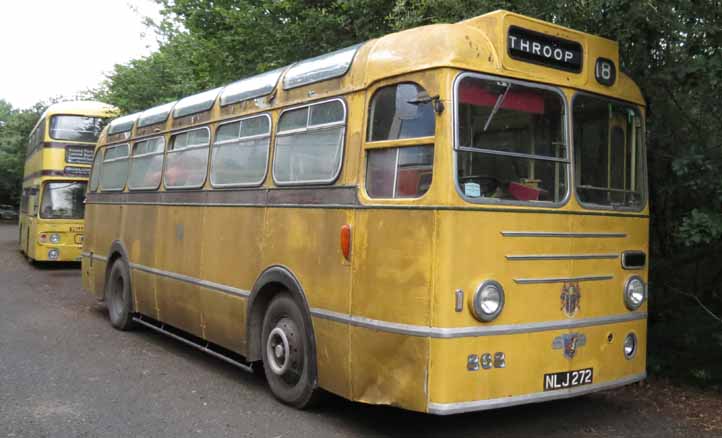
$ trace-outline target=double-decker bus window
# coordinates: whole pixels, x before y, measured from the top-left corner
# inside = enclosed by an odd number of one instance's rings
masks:
[[[343,142],[345,130],[345,106],[341,100],[334,100],[284,112],[281,116],[276,141],[276,150],[273,167],[274,180],[279,184],[329,183],[334,180],[340,171],[343,149]]]
[[[271,124],[269,115],[258,116],[221,125],[218,129],[213,147],[213,157],[211,167],[211,182],[215,186],[260,185],[265,178],[270,140]]]
[[[100,183],[100,175],[102,163],[103,155],[102,150],[98,150],[95,155],[92,167],[91,173],[89,191],[93,192],[97,191]]]
[[[161,180],[165,139],[161,136],[138,142],[134,144],[132,155],[131,166],[128,181],[128,187],[132,190],[148,190],[157,189]]]
[[[368,141],[379,141],[430,136],[434,136],[435,126],[435,117],[430,99],[420,100],[421,97],[429,97],[423,88],[413,83],[404,83],[382,88],[376,92],[371,103],[369,118]]]
[[[45,184],[40,207],[40,217],[44,219],[82,219],[84,215],[84,200],[87,183],[75,181],[63,181],[61,182],[50,182]]]
[[[431,145],[420,146],[376,149],[368,151],[366,182],[366,189],[371,198],[418,198],[427,192],[432,182],[432,172],[434,149]]]
[[[573,111],[575,168],[577,195],[582,203],[603,206],[634,208],[641,208],[644,198],[643,188],[644,156],[641,137],[642,131],[641,117],[632,106],[603,98],[587,95],[579,95],[574,98]]]
[[[115,191],[122,190],[126,182],[128,174],[128,152],[129,146],[127,143],[114,146],[107,147],[104,154],[103,162],[101,168],[101,188],[105,191]]]
[[[166,169],[164,178],[166,187],[171,188],[197,188],[202,186],[205,180],[208,160],[208,149],[210,133],[208,127],[204,127],[174,135],[171,140],[171,146],[167,154]]]
[[[56,140],[60,140],[84,142],[96,142],[103,127],[105,126],[107,119],[96,117],[92,117],[76,115],[58,115],[52,117],[50,121],[50,137]]]
[[[567,191],[567,157],[564,124],[564,104],[560,94],[548,89],[529,86],[505,80],[467,76],[459,82],[457,92],[458,115],[457,156],[458,181],[462,193],[468,198],[481,198],[485,201],[533,202],[537,201],[562,202]]]

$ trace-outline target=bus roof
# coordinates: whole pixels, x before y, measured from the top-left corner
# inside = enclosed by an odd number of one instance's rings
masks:
[[[97,101],[67,101],[53,104],[48,107],[43,114],[43,117],[59,114],[74,115],[83,115],[100,117],[117,115],[118,109],[111,105]]]
[[[429,69],[446,67],[510,77],[591,92],[643,105],[645,104],[641,91],[633,81],[619,70],[619,46],[615,41],[503,10],[499,10],[453,24],[432,24],[390,34],[353,46],[313,58],[300,61],[289,66],[242,79],[223,87],[202,92],[156,108],[172,114],[174,118],[184,117],[199,111],[206,111],[215,105],[226,106],[252,100],[278,92],[274,104],[291,104],[314,95],[318,97],[341,94],[365,88],[377,81],[396,76]],[[110,134],[130,131],[136,125],[141,126],[158,121],[154,119],[144,123],[135,122],[152,112],[152,108],[143,113],[137,113],[114,120],[106,130]],[[570,49],[565,52],[573,63],[533,55],[532,50],[548,50],[551,55],[561,49]],[[613,80],[605,84],[597,77],[600,59],[614,68]],[[527,53],[511,50],[510,43],[520,42],[530,48]],[[527,35],[529,40],[522,40],[520,35]]]
[[[366,44],[354,61],[354,69],[359,67],[365,70],[364,79],[366,85],[381,79],[410,72],[441,67],[450,67],[524,79],[556,85],[581,89],[618,98],[643,105],[644,101],[640,90],[630,78],[620,72],[612,85],[603,85],[595,79],[595,62],[600,59],[610,60],[618,71],[619,67],[619,51],[617,42],[597,36],[503,10],[499,10],[453,24],[435,24],[410,29],[381,37]],[[511,28],[521,29],[553,44],[567,43],[580,46],[580,71],[571,71],[532,60],[520,60],[511,53],[509,46]]]

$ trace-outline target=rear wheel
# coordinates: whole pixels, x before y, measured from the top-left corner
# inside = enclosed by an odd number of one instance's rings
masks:
[[[130,276],[125,263],[121,260],[118,260],[113,263],[105,288],[105,299],[109,315],[110,321],[113,327],[119,330],[128,330],[133,328],[132,313],[132,299],[130,285]]]
[[[288,293],[282,293],[273,298],[266,312],[263,323],[262,334],[262,355],[265,375],[273,394],[280,400],[285,403],[301,409],[311,406],[317,399],[315,358],[312,351],[312,344],[308,334],[310,328],[306,323],[301,310],[298,305]]]

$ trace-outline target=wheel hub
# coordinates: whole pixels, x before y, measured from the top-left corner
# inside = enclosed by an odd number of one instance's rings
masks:
[[[266,348],[268,365],[272,373],[279,376],[289,377],[299,373],[300,364],[298,359],[301,348],[300,342],[301,340],[296,324],[289,318],[281,318],[276,324],[267,337]]]

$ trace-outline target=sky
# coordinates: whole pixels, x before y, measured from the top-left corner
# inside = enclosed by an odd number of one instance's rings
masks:
[[[147,16],[157,20],[159,7],[151,0],[0,0],[0,98],[10,102],[15,108],[27,108],[39,101],[59,96],[71,98],[79,92],[98,87],[114,65],[147,55],[157,47],[155,34],[143,24],[143,18]]]

